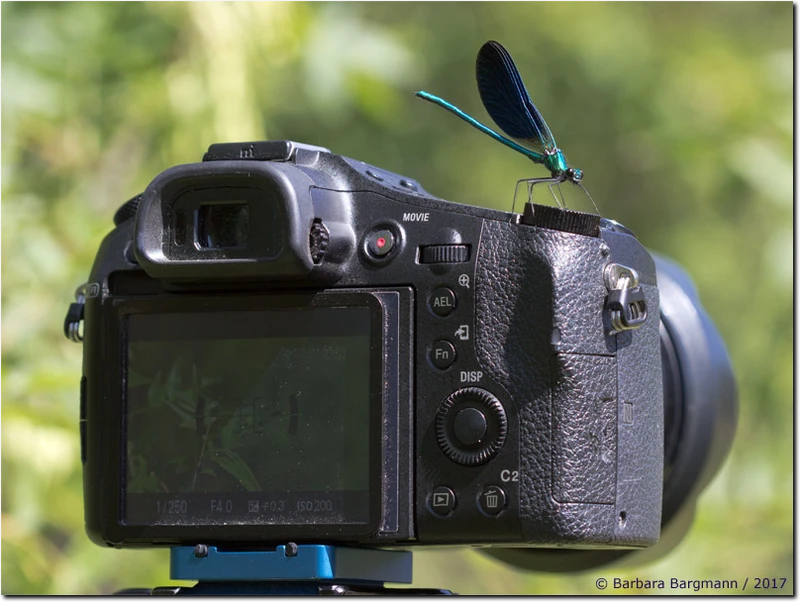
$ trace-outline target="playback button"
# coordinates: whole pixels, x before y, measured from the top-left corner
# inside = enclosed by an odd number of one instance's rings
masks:
[[[452,512],[456,504],[456,498],[454,492],[449,488],[444,486],[440,486],[435,488],[428,498],[428,506],[430,511],[435,514],[441,516],[446,516]]]

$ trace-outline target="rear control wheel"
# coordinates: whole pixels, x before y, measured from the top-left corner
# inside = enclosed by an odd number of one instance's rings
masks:
[[[472,387],[458,390],[448,396],[442,404],[436,418],[436,428],[437,440],[443,452],[452,461],[465,466],[476,466],[486,463],[501,450],[506,438],[507,430],[507,418],[502,404],[494,395],[483,389]]]

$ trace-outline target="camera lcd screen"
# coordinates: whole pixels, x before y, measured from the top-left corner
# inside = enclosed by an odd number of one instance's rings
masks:
[[[284,524],[360,524],[369,522],[370,462],[370,309],[366,307],[320,307],[307,309],[277,309],[199,313],[130,314],[127,319],[126,453],[124,511],[126,525]]]

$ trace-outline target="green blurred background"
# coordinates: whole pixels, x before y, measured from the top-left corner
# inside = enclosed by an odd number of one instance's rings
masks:
[[[168,553],[163,550],[110,550],[91,545],[84,533],[77,419],[81,349],[62,337],[63,317],[77,285],[85,281],[100,240],[111,229],[113,211],[169,165],[199,161],[209,143],[267,138],[305,141],[418,179],[433,194],[459,202],[508,209],[516,179],[544,175],[544,170],[411,94],[421,88],[442,96],[486,121],[474,83],[474,58],[483,41],[495,38],[508,47],[570,162],[586,170],[585,182],[604,215],[625,223],[652,249],[677,259],[693,275],[705,305],[728,344],[738,379],[741,409],[737,440],[723,471],[702,498],[693,531],[669,557],[645,567],[566,577],[516,572],[471,550],[420,552],[415,557],[415,586],[449,588],[462,593],[594,593],[596,578],[703,579],[790,578],[781,593],[792,593],[793,526],[793,6],[789,3],[412,3],[2,3],[2,593],[107,593],[123,587],[168,584]],[[572,207],[588,209],[576,196]]]

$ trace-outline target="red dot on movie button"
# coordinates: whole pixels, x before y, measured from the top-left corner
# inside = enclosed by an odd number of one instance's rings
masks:
[[[377,231],[370,233],[367,238],[367,252],[374,257],[383,257],[389,254],[395,246],[395,236],[390,230],[378,230]]]

